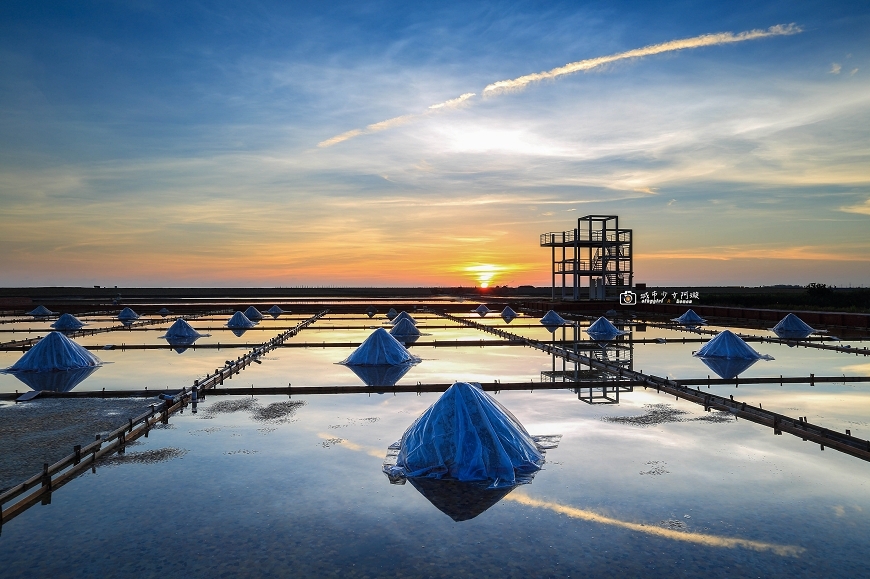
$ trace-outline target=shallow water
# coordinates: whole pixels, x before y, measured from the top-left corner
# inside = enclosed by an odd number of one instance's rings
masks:
[[[438,393],[233,397],[208,396],[193,414],[189,409],[116,458],[55,492],[50,506],[36,506],[1,528],[0,568],[4,577],[98,577],[281,576],[438,577],[443,576],[864,577],[870,519],[869,463],[787,435],[774,436],[770,429],[638,387],[620,394],[619,404],[585,404],[570,389],[502,392],[495,395],[534,435],[562,434],[560,446],[547,452],[547,463],[531,484],[518,487],[476,518],[458,523],[440,511],[410,484],[393,486],[380,471],[388,447],[438,397]],[[445,346],[411,346],[421,359],[398,384],[469,382],[541,382],[544,372],[563,369],[561,360],[522,346],[449,346],[449,341],[493,340],[493,335],[423,314],[414,314],[427,340],[445,340]],[[358,385],[361,380],[340,362],[354,350],[350,347],[322,347],[322,342],[360,342],[385,319],[330,315],[292,339],[312,346],[277,348],[225,385],[260,387]],[[105,363],[75,390],[181,388],[244,352],[243,343],[256,344],[278,334],[289,323],[283,316],[266,330],[251,331],[233,343],[225,330],[212,330],[211,342],[239,346],[218,349],[97,351]],[[711,385],[710,391],[830,427],[870,438],[870,384]],[[867,358],[769,343],[751,343],[752,347],[776,359],[753,364],[742,376],[870,375]],[[633,337],[667,338],[667,344],[638,344],[617,354],[629,367],[660,376],[703,378],[712,372],[691,354],[701,343],[680,343],[686,331],[649,327]],[[157,343],[171,320],[148,331],[118,331],[77,339],[80,343]],[[0,392],[27,389],[15,376],[0,374]],[[0,367],[10,366],[22,353],[0,351]],[[0,406],[0,421],[23,409]],[[207,328],[228,316],[193,323]],[[486,322],[513,329],[488,315]]]

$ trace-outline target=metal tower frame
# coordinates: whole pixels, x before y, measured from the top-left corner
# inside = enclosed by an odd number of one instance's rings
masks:
[[[618,216],[608,215],[589,215],[578,218],[577,228],[568,231],[544,233],[540,235],[540,246],[552,248],[552,299],[556,300],[557,276],[561,276],[561,299],[580,299],[581,278],[586,278],[589,291],[589,299],[600,300],[616,297],[619,293],[633,286],[633,250],[632,229],[620,229]],[[571,288],[570,296],[566,294],[566,288]],[[561,257],[556,253],[561,247]]]

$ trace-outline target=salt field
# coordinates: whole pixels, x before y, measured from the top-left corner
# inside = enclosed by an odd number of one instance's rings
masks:
[[[770,427],[639,385],[619,387],[616,379],[557,353],[570,350],[625,370],[676,380],[712,381],[699,389],[864,439],[870,437],[870,382],[849,382],[846,377],[870,377],[867,356],[774,341],[771,331],[728,323],[704,326],[705,335],[669,324],[665,318],[612,319],[624,334],[608,342],[594,343],[585,331],[596,316],[571,316],[551,334],[529,309],[508,324],[494,312],[483,317],[455,303],[449,316],[405,304],[421,335],[406,344],[413,360],[398,372],[374,374],[342,364],[375,330],[393,328],[386,316],[342,311],[323,315],[229,374],[196,402],[180,400],[179,411],[118,451],[107,454],[37,504],[4,521],[0,538],[0,566],[9,576],[38,577],[310,576],[314,575],[432,577],[457,568],[460,575],[558,577],[619,574],[658,577],[865,577],[866,536],[870,528],[869,462],[791,435],[776,436]],[[190,326],[203,336],[174,350],[163,336],[175,319],[143,315],[140,326],[124,328],[110,315],[82,316],[86,329],[110,330],[71,337],[103,361],[58,398],[41,396],[16,404],[13,399],[32,389],[14,373],[0,374],[1,487],[11,488],[65,455],[164,401],[143,392],[173,392],[213,379],[217,370],[311,318],[311,304],[304,312],[266,318],[239,337],[225,326],[232,312],[189,318]],[[455,382],[477,382],[532,435],[558,441],[544,451],[544,467],[529,484],[486,490],[430,479],[392,480],[382,472],[403,432]],[[733,380],[722,380],[694,353],[718,331],[737,331],[763,356]],[[1,325],[5,342],[49,335],[49,323],[9,317]],[[618,391],[618,403],[605,403],[587,395],[605,381]],[[812,376],[813,383],[753,384],[752,379]],[[0,353],[0,367],[10,367],[23,356],[22,348],[7,348]],[[868,344],[860,333],[836,343],[860,350]],[[255,388],[253,395],[220,394],[222,388]],[[286,394],[288,387],[305,388],[305,394]],[[843,381],[815,382],[815,377],[838,377]],[[556,346],[551,353],[531,344]],[[135,397],[111,398],[126,391]]]

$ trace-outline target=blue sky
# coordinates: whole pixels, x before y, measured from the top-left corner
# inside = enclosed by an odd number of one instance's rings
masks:
[[[538,246],[538,233],[570,228],[578,215],[613,213],[635,231],[637,280],[659,285],[870,284],[870,6],[858,3],[732,2],[466,3],[334,3],[4,2],[0,10],[0,264],[3,285],[445,285],[479,283],[482,270],[492,283],[548,285],[548,254]],[[644,56],[529,84],[520,90],[483,95],[486,85],[588,59],[706,34],[736,33],[792,24],[794,33]],[[367,133],[327,146],[317,145],[356,129]],[[428,108],[471,92],[474,96],[456,106]],[[371,124],[406,116],[385,130],[365,131]]]

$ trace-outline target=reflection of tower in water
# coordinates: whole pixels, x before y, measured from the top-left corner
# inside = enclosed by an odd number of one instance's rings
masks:
[[[635,323],[618,319],[614,324],[626,333],[607,341],[585,340],[578,322],[554,332],[552,342],[554,348],[551,358],[552,363],[551,370],[541,372],[541,382],[563,383],[578,395],[578,399],[590,404],[618,404],[620,392],[631,392],[634,387],[620,384],[622,380],[619,376],[578,360],[573,360],[558,353],[558,349],[583,357],[627,370],[633,370],[633,352],[632,333]],[[644,326],[638,325],[638,331],[645,331]]]

